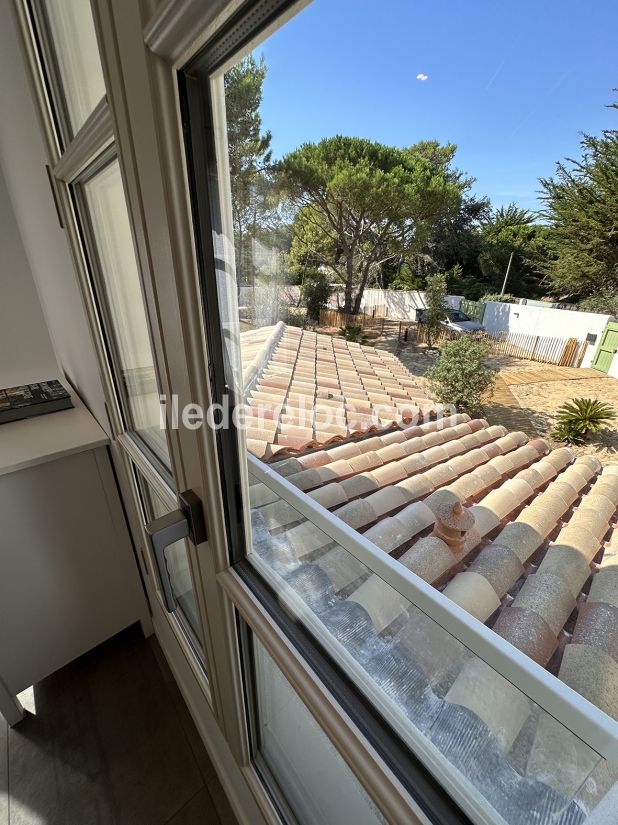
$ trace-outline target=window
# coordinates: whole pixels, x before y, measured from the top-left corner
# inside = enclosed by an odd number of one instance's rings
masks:
[[[191,645],[196,651],[201,662],[204,663],[205,654],[201,640],[203,636],[196,599],[195,588],[190,567],[187,542],[183,540],[166,547],[164,553],[166,570],[162,572],[169,582],[176,607],[175,613]],[[168,513],[171,507],[165,503],[155,489],[134,465],[134,472],[141,495],[145,521],[149,522]],[[161,572],[157,571],[157,575],[161,577]],[[159,591],[162,583],[159,581]]]
[[[75,135],[105,95],[103,75],[90,4],[81,0],[34,0],[33,6],[40,21],[39,33],[47,47],[49,78],[53,91],[61,127],[65,135],[65,144]]]
[[[163,464],[169,466],[169,456],[165,439],[165,431],[160,428],[159,394],[137,265],[118,161],[113,158],[95,164],[77,184],[76,188],[90,250],[93,269],[97,282],[99,299],[112,362],[116,375],[116,383],[128,430],[137,434]]]
[[[276,594],[287,615],[302,625],[403,741],[430,766],[443,787],[449,787],[472,819],[494,808],[507,823],[518,823],[522,806],[531,805],[548,817],[560,816],[577,804],[578,795],[589,777],[604,770],[605,759],[532,701],[529,697],[430,616],[439,605],[429,587],[424,593],[432,601],[422,610],[423,593],[416,591],[411,577],[404,581],[390,563],[378,571],[372,547],[366,546],[366,564],[357,540],[299,500],[293,487],[251,458],[249,474],[253,544],[248,560]],[[458,788],[451,782],[454,767],[468,788]]]
[[[93,340],[101,370],[108,420],[102,422],[112,437],[110,447],[118,480],[126,498],[126,509],[135,542],[143,552],[138,554],[153,613],[172,628],[171,650],[187,659],[205,702],[212,702],[206,669],[205,608],[197,593],[195,571],[197,565],[189,539],[167,547],[162,561],[154,557],[144,523],[178,508],[175,490],[177,486],[166,429],[162,426],[160,409],[161,375],[167,376],[159,327],[163,313],[146,300],[156,291],[137,254],[136,230],[144,216],[129,213],[130,193],[138,188],[133,176],[133,190],[129,189],[126,163],[123,172],[107,97],[93,14],[102,9],[81,0],[20,0],[18,13],[28,40],[34,34],[28,49],[40,98],[45,100],[44,114],[51,180],[77,268]],[[176,466],[182,464],[177,443]],[[176,335],[169,348],[179,342]]]
[[[183,637],[203,641],[212,671],[212,707],[239,761],[247,759],[244,722],[238,707],[239,681],[233,602],[250,627],[240,631],[252,762],[285,820],[375,820],[388,808],[377,782],[429,821],[553,825],[579,825],[611,798],[618,731],[611,712],[614,659],[600,644],[578,669],[576,659],[594,647],[595,625],[585,627],[587,645],[572,644],[576,620],[587,615],[589,573],[605,559],[604,581],[612,581],[612,557],[601,546],[618,504],[616,485],[589,457],[579,457],[485,421],[442,408],[379,335],[385,323],[359,286],[383,286],[396,275],[411,281],[426,257],[417,255],[428,221],[445,226],[454,175],[443,169],[430,141],[413,150],[406,136],[393,146],[375,145],[408,108],[409,87],[401,105],[384,110],[377,69],[389,65],[396,34],[406,57],[414,45],[396,17],[354,7],[347,16],[369,37],[367,48],[338,49],[339,27],[319,16],[342,11],[343,3],[251,0],[236,7],[218,33],[179,71],[170,54],[188,53],[172,42],[187,17],[147,27],[134,6],[95,1],[111,83],[121,88],[118,121],[128,148],[123,165],[134,211],[127,213],[111,130],[63,177],[88,269],[85,288],[103,344],[108,396],[121,449],[135,466],[145,519],[174,506],[165,470],[173,463],[184,483],[202,486],[216,530],[206,550],[183,544],[167,549],[163,572],[170,577]],[[188,396],[208,380],[224,424],[204,437],[182,428],[165,443],[157,432],[156,375]],[[46,77],[64,148],[74,136],[74,107],[63,102],[61,59],[61,38],[49,21],[41,28]],[[344,741],[306,700],[310,688],[292,679],[283,662],[290,650],[303,661],[309,686],[320,685],[354,744]],[[177,161],[186,156],[200,288],[187,253],[185,198],[178,196]],[[123,74],[128,49],[145,38],[162,71]],[[559,534],[581,521],[565,540],[598,533],[600,547],[580,553],[555,551]],[[156,118],[177,113],[169,78],[178,78],[185,156],[176,129],[153,130]],[[328,54],[359,82],[335,89],[320,47],[330,37]],[[337,133],[344,113],[357,117],[353,139]],[[193,321],[201,298],[207,358]],[[138,256],[132,250],[131,223],[144,220]],[[334,798],[326,781],[333,775],[346,790],[345,799]],[[415,76],[419,95],[433,88],[423,71]],[[132,39],[114,25],[120,18],[139,32]],[[364,759],[379,780],[362,782]],[[377,188],[380,197],[365,209],[364,194]],[[404,242],[414,264],[393,252]],[[155,132],[156,152],[139,153]],[[242,613],[240,592],[256,610]],[[221,552],[224,519],[229,558]],[[429,177],[431,197],[416,185]],[[86,118],[99,92],[81,107]],[[431,36],[412,40],[430,49]],[[316,782],[330,791],[316,799]],[[161,238],[162,225],[179,229]],[[326,136],[319,112],[329,116]],[[145,472],[150,460],[160,473]]]
[[[362,311],[358,285],[378,276],[389,255],[393,227],[407,238],[422,230],[423,210],[412,219],[413,198],[397,213],[401,181],[426,164],[409,149],[374,147],[367,140],[338,137],[312,141],[311,124],[307,119],[307,146],[286,149],[285,160],[272,164],[273,141],[265,114],[276,106],[279,125],[297,104],[292,89],[260,110],[260,92],[277,72],[278,89],[300,69],[285,35],[291,27],[297,33],[323,3],[319,0],[284,24],[257,2],[250,18],[233,23],[185,68],[180,83],[205,319],[216,400],[243,415],[217,434],[231,558],[247,582],[259,581],[275,598],[267,603],[274,622],[289,620],[302,629],[302,650],[319,673],[324,661],[340,675],[342,688],[362,693],[363,702],[352,711],[359,726],[378,718],[382,737],[405,748],[413,762],[413,774],[389,763],[431,820],[522,823],[582,822],[605,794],[598,780],[608,768],[612,747],[604,732],[611,719],[591,710],[538,662],[545,656],[515,636],[516,614],[504,614],[521,588],[533,589],[540,580],[526,578],[545,557],[546,539],[570,508],[558,502],[547,483],[572,484],[576,501],[599,470],[584,460],[569,470],[573,456],[517,433],[444,409],[386,346],[371,347],[372,313]],[[360,204],[373,163],[378,191],[395,165],[399,184],[370,211]],[[286,766],[272,756],[268,764],[272,783],[287,789]],[[547,644],[546,665],[571,611],[565,590],[562,624]],[[446,815],[429,791],[436,784],[448,793]],[[364,162],[363,175],[354,178],[350,170],[355,152]],[[302,800],[285,793],[297,816],[302,819]],[[356,56],[359,77],[368,71],[365,55]],[[321,89],[325,107],[333,106],[328,87]],[[331,317],[344,334],[327,334]],[[543,525],[527,518],[531,502]],[[356,282],[346,278],[349,266],[357,273]],[[262,50],[273,57],[266,67]]]
[[[85,286],[87,304],[92,305],[93,338],[102,344],[105,364],[112,374],[110,391],[115,395],[109,402],[109,412],[115,429],[135,439],[146,460],[155,462],[160,475],[170,479],[170,458],[165,432],[160,425],[159,385],[134,241],[110,114],[105,97],[106,92],[91,6],[79,0],[24,0],[24,10],[34,35],[39,74],[38,81],[43,82],[53,121],[56,145],[50,149],[52,166],[58,174],[54,184],[62,194],[68,193],[66,209],[71,212],[69,223],[76,231],[73,241],[78,259],[86,259]],[[91,136],[82,128],[97,106],[101,108],[100,124]],[[67,152],[67,147],[78,135],[83,141],[77,153]]]

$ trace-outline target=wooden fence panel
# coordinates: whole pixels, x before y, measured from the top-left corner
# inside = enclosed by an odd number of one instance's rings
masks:
[[[359,326],[364,330],[370,330],[383,332],[384,328],[384,317],[375,317],[371,314],[361,313],[355,314],[347,313],[334,309],[321,309],[319,321],[321,326],[326,326],[337,327],[341,330],[347,326]]]
[[[500,355],[562,366],[577,367],[581,365],[588,343],[572,338],[566,339],[522,333],[508,333],[492,334],[485,332],[468,334],[490,341],[492,354]],[[460,334],[444,327],[434,338],[433,343],[437,345],[446,340],[453,340],[459,338]],[[426,325],[418,324],[417,340],[422,343],[428,343]]]

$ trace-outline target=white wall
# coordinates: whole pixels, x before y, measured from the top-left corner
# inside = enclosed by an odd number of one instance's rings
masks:
[[[416,314],[416,309],[425,307],[425,293],[421,291],[365,289],[360,307],[369,310],[375,306],[386,307],[386,313],[388,317],[404,320],[415,320]],[[446,300],[451,307],[458,308],[463,296],[448,295]]]
[[[489,333],[506,332],[532,334],[556,338],[573,338],[584,341],[589,333],[597,336],[596,343],[588,345],[581,367],[590,366],[602,333],[607,323],[613,316],[604,314],[565,310],[518,304],[510,304],[488,301],[486,305],[483,323]]]
[[[0,388],[57,377],[59,371],[46,324],[3,176],[0,169]]]
[[[65,233],[59,225],[47,178],[44,145],[13,17],[11,2],[1,2],[0,7],[0,157],[0,163],[27,259],[36,287],[58,361],[63,369],[101,425],[107,430],[109,426],[105,412],[103,390],[85,313]],[[21,315],[22,326],[27,323],[27,317]]]

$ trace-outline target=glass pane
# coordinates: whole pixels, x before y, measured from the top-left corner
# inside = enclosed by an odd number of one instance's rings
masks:
[[[71,136],[75,135],[105,94],[105,89],[101,64],[90,4],[87,0],[44,0],[43,6],[51,39],[60,87],[59,94],[66,110]]]
[[[173,593],[178,605],[177,613],[179,618],[190,632],[192,641],[199,646],[200,654],[203,660],[203,647],[200,641],[202,634],[198,610],[188,557],[188,548],[185,539],[168,546],[165,551],[166,564]],[[147,518],[151,520],[167,514],[169,510],[150,484],[144,478],[136,469],[139,485]]]
[[[164,431],[159,425],[160,410],[158,389],[144,303],[118,161],[114,160],[83,184],[83,193],[97,261],[94,268],[98,271],[101,292],[100,296],[115,374],[129,429],[136,432],[155,452],[160,460],[169,465],[169,458]]]
[[[611,651],[618,625],[614,580],[618,530],[610,543],[618,503],[617,467],[551,444],[546,424],[522,416],[524,432],[507,432],[514,420],[497,403],[485,406],[494,423],[466,414],[479,408],[466,399],[464,371],[426,345],[427,301],[434,306],[439,334],[465,342],[482,324],[457,316],[462,296],[428,289],[435,274],[450,292],[471,288],[476,276],[446,239],[450,227],[478,240],[516,214],[540,238],[548,227],[514,206],[493,205],[461,170],[456,145],[432,140],[423,112],[442,82],[423,73],[410,76],[409,50],[391,51],[392,19],[376,29],[375,15],[355,15],[356,30],[400,64],[400,73],[371,59],[372,49],[329,51],[328,67],[311,34],[336,32],[343,5],[318,0],[264,38],[247,36],[253,52],[196,59],[190,76],[201,78],[200,98],[189,88],[187,113],[205,101],[203,122],[189,123],[189,157],[206,161],[195,165],[197,230],[212,223],[213,257],[208,236],[203,243],[206,327],[214,353],[213,383],[244,405],[244,424],[218,434],[223,445],[238,452],[238,464],[222,461],[223,486],[250,477],[243,504],[229,495],[236,523],[246,523],[250,562],[337,663],[342,663],[395,730],[436,774],[474,822],[582,823],[618,779],[603,732],[618,743],[618,661]],[[325,513],[312,524],[299,514],[308,498],[330,511],[347,538],[358,546],[361,533],[381,559],[400,567],[405,594],[410,573],[442,592],[427,616],[330,538]],[[433,618],[450,602],[470,613],[455,613],[464,632],[474,633],[499,652],[500,674],[452,637]],[[567,694],[572,720],[557,697],[559,679],[608,714],[602,721],[578,697]],[[519,252],[512,248],[491,276],[496,278],[496,292]],[[430,7],[400,3],[401,19],[432,14]],[[475,122],[477,141],[488,141],[487,153],[503,146]],[[475,251],[475,273],[489,278],[485,253]],[[280,501],[276,473],[298,491]],[[454,48],[465,48],[459,32],[462,15],[452,16]],[[539,707],[502,674],[502,670],[546,707]],[[460,128],[447,115],[446,141]],[[445,372],[425,378],[440,356]],[[530,352],[509,350],[516,367]],[[505,352],[497,328],[493,355]],[[512,74],[510,85],[530,82],[521,74]],[[385,71],[384,84],[375,85],[375,72]],[[519,281],[529,300],[535,287]],[[445,112],[434,96],[436,117]]]
[[[348,674],[388,722],[446,786],[456,789],[456,799],[475,822],[496,821],[496,812],[509,825],[581,823],[618,779],[618,771],[578,738],[387,583],[250,473],[250,486],[253,550],[248,559],[270,584],[291,616],[300,621]]]
[[[331,743],[258,639],[253,635],[257,715],[258,753],[279,783],[280,790],[300,825],[332,825],[336,823],[354,823],[358,825],[374,825],[385,821],[347,765]]]

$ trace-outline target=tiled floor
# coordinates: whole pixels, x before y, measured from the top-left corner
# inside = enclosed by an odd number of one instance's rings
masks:
[[[36,685],[23,702],[35,712],[11,730],[0,716],[0,825],[198,825],[233,825],[237,823],[196,729],[154,637],[145,641],[137,627],[127,630]]]

